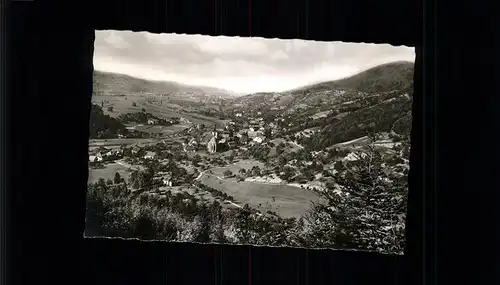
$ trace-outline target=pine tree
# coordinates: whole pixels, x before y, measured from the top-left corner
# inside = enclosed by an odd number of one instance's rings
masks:
[[[328,201],[327,205],[315,205],[308,217],[312,230],[308,239],[314,244],[342,248],[373,250],[385,252],[402,252],[404,245],[404,221],[406,214],[407,188],[407,176],[399,175],[390,169],[384,169],[382,154],[371,146],[365,150],[354,153],[360,158],[358,160],[345,163],[341,172],[335,175],[335,184],[325,191],[317,193]]]
[[[206,206],[204,205],[202,206],[201,206],[198,212],[198,217],[200,217],[200,227],[198,232],[194,240],[196,242],[207,243],[211,241],[210,237],[211,229],[211,217],[209,212]]]
[[[146,211],[141,211],[139,215],[136,219],[133,225],[133,229],[132,232],[134,237],[147,240],[148,239],[154,239],[157,235],[157,230],[156,223],[154,219],[151,215],[151,214],[144,212]]]
[[[114,180],[113,180],[115,184],[118,184],[122,182],[122,180],[121,175],[117,172],[116,171],[114,178]]]
[[[239,210],[237,217],[236,225],[237,229],[236,237],[237,237],[239,243],[243,244],[247,244],[251,241],[250,237],[251,229],[251,210],[248,204],[245,204],[243,208]]]
[[[210,206],[209,210],[211,214],[212,218],[213,230],[213,239],[214,241],[219,243],[223,243],[227,242],[227,239],[224,232],[224,226],[225,220],[224,215],[222,211],[222,207],[219,202],[215,200]]]

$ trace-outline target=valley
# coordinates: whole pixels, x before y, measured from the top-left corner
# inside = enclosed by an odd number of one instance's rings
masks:
[[[220,216],[210,216],[210,222],[219,239],[235,243],[243,242],[247,237],[241,237],[242,221],[252,224],[254,236],[253,244],[282,244],[294,246],[306,246],[315,235],[320,235],[328,225],[322,222],[355,211],[358,219],[366,220],[366,200],[350,198],[365,195],[366,179],[377,185],[377,195],[385,198],[377,206],[398,209],[397,215],[401,214],[401,203],[405,203],[406,180],[409,166],[412,94],[413,63],[397,62],[376,67],[345,79],[315,84],[284,92],[250,94],[237,97],[227,91],[172,83],[150,82],[121,75],[97,72],[92,100],[91,133],[89,140],[89,199],[98,200],[103,191],[121,203],[117,211],[123,211],[134,217],[136,209],[144,206],[158,227],[170,226],[176,229],[174,241],[194,229],[183,225],[205,225],[205,220],[198,221],[199,213],[213,212]],[[274,229],[287,233],[295,239],[284,238],[272,242],[264,238],[266,231],[277,234]],[[108,234],[123,235],[123,230],[114,225],[102,230]],[[384,215],[377,218],[385,225],[402,225]]]

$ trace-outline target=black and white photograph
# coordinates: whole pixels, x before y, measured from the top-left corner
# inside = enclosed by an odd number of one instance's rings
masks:
[[[90,110],[88,178],[85,238],[118,238],[177,242],[370,251],[391,254],[402,254],[405,247],[405,237],[415,52],[413,47],[366,43],[330,42],[290,39],[214,36],[102,30],[95,34],[92,105]]]

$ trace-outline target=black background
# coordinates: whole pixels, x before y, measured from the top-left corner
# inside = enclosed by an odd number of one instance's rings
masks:
[[[500,284],[500,280],[495,270],[497,251],[497,192],[500,188],[497,161],[500,157],[497,136],[499,128],[497,77],[495,72],[498,26],[494,20],[493,7],[455,3],[452,8],[441,6],[431,7],[426,1],[297,1],[293,0],[159,1],[67,1],[61,3],[35,0],[1,4],[7,25],[2,24],[3,62],[8,68],[1,81],[7,88],[3,106],[5,144],[3,209],[7,211],[2,252],[6,257],[6,275],[11,284],[236,284],[425,284],[456,282],[462,284]],[[408,243],[405,257],[369,253],[258,247],[178,244],[102,239],[83,239],[87,174],[88,118],[92,85],[93,29],[105,29],[214,35],[275,37],[333,41],[387,43],[416,47],[415,78],[409,208],[407,225]],[[480,30],[472,27],[480,20],[485,23]],[[55,168],[61,177],[53,180]]]

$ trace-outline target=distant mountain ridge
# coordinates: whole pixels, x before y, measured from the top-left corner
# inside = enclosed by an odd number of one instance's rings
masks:
[[[341,91],[347,93],[357,94],[364,93],[368,94],[392,92],[404,90],[408,91],[412,89],[413,85],[413,69],[414,63],[406,61],[397,61],[376,66],[349,77],[342,79],[329,81],[308,85],[283,92],[264,92],[254,93],[232,99],[235,104],[247,104],[255,106],[265,104],[275,107],[297,105],[304,101],[311,101],[316,98],[319,99],[324,99],[338,93],[332,91]]]
[[[123,74],[94,70],[93,79],[93,86],[94,94],[102,93],[116,95],[125,94],[123,95],[132,94],[147,93],[168,95],[186,92],[192,93],[196,95],[219,96],[223,98],[229,98],[234,97],[233,92],[213,87],[203,86],[189,85],[171,81],[155,81],[142,79]]]
[[[293,89],[287,92],[296,93],[302,91],[314,91],[338,89],[344,89],[370,93],[377,92],[385,92],[408,87],[413,83],[413,75],[414,63],[406,61],[397,61],[379,65],[360,72],[354,75],[341,79],[317,83]]]
[[[320,149],[341,142],[358,138],[366,135],[366,130],[370,129],[376,132],[394,132],[400,134],[407,134],[411,128],[411,120],[414,63],[399,61],[380,65],[343,79],[309,85],[286,92],[276,93],[258,93],[232,99],[233,105],[225,110],[230,113],[268,114],[270,113],[279,115],[287,120],[287,133],[292,134],[307,129],[315,128],[319,132],[311,137],[311,144]]]

